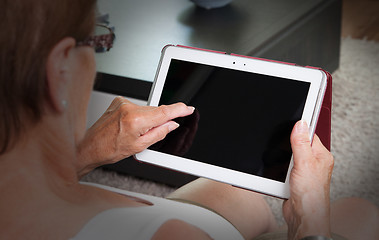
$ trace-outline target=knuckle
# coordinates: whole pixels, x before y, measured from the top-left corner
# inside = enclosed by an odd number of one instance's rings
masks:
[[[141,115],[135,112],[131,112],[129,108],[131,108],[126,104],[124,104],[124,105],[120,107],[121,121],[122,125],[124,126],[128,129],[136,129],[139,125],[140,127],[142,119]]]
[[[182,109],[186,108],[186,105],[184,103],[180,102],[178,104],[177,102],[177,106],[180,108],[184,108]]]
[[[169,131],[164,129],[162,130],[156,134],[155,141],[153,142],[157,142],[163,140],[165,138]]]
[[[181,102],[180,102],[178,103],[177,104],[177,111],[183,113],[187,112],[188,107],[187,106],[187,105]]]
[[[119,110],[123,113],[128,113],[130,111],[131,107],[131,105],[127,103],[123,102],[122,102],[119,107]]]
[[[121,116],[123,120],[131,121],[132,119],[139,118],[139,116],[138,112],[134,111],[133,110],[133,106],[132,106],[129,104],[124,103],[120,105],[119,110]]]
[[[164,115],[165,117],[169,117],[170,115],[170,110],[169,106],[165,105],[161,105],[159,108],[163,116]]]
[[[133,129],[134,129],[138,128],[141,124],[141,117],[139,115],[135,114],[132,114],[128,115],[125,119],[124,117],[124,121],[128,127],[128,128]]]
[[[121,97],[122,98],[123,97],[118,96],[114,98],[111,104],[111,105],[115,105],[121,103],[122,101]]]
[[[316,158],[321,162],[325,164],[323,165],[326,166],[330,169],[332,169],[334,166],[334,158],[332,154],[333,153],[331,153],[325,149],[325,151],[321,152],[317,155],[316,154]]]
[[[296,146],[305,146],[303,145],[310,146],[311,144],[310,139],[306,136],[301,136],[293,139],[293,144]]]
[[[116,107],[116,108],[120,107],[120,105],[125,103],[126,99],[120,96],[118,96],[114,98],[111,104],[112,105]]]
[[[114,101],[123,102],[124,98],[120,96],[117,96],[114,100]]]

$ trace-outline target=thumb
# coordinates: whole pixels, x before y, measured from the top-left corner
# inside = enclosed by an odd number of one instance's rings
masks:
[[[291,134],[291,147],[293,152],[293,156],[294,162],[295,165],[312,157],[312,153],[311,144],[309,133],[309,129],[306,122],[303,120],[299,120],[295,125]]]

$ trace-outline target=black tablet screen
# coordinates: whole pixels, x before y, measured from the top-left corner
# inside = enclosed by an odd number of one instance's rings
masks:
[[[285,181],[292,154],[290,143],[290,134],[295,123],[301,118],[310,84],[305,82],[217,67],[178,60],[171,60],[159,105],[183,102],[196,108],[195,112],[190,116],[175,120],[180,124],[179,128],[172,132],[163,140],[148,148],[171,154],[267,178],[281,182]]]

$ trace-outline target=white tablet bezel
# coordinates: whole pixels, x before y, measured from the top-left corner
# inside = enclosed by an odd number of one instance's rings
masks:
[[[310,86],[302,117],[309,125],[311,140],[314,133],[327,83],[327,75],[321,70],[291,65],[283,63],[267,61],[209,51],[176,46],[166,46],[163,50],[154,83],[149,96],[148,105],[153,106],[158,106],[171,59],[175,59],[226,68],[256,73],[301,81],[309,82]],[[289,174],[293,164],[293,158],[291,160],[285,183],[245,173],[184,158],[147,149],[144,151],[135,155],[137,160],[193,175],[227,183],[237,187],[243,188],[286,199],[290,197],[289,188]]]

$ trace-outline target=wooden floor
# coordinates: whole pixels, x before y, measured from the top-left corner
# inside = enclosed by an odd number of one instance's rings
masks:
[[[342,21],[342,37],[349,37],[360,39],[366,38],[368,40],[372,40],[379,41],[379,0],[343,0]]]

